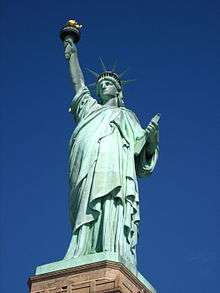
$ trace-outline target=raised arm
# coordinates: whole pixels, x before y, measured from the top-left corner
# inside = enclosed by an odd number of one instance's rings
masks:
[[[76,45],[75,45],[71,36],[66,36],[64,40],[63,41],[64,47],[64,51],[65,57],[69,62],[69,66],[71,79],[76,93],[77,94],[81,88],[85,85],[83,73],[82,72],[79,63],[78,58]]]

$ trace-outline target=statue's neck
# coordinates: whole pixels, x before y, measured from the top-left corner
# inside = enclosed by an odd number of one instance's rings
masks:
[[[117,97],[110,99],[103,104],[106,106],[113,106],[118,107],[119,105],[118,106],[118,101]]]

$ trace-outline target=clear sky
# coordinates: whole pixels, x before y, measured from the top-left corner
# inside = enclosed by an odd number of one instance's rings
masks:
[[[219,194],[219,160],[220,140],[219,136],[220,114],[220,1],[197,0],[175,1],[115,1],[67,1],[9,1],[2,0],[0,9],[1,67],[1,113],[0,189],[1,193],[0,202],[1,236],[0,291],[6,293],[14,291],[18,293],[27,292],[26,281],[38,265],[62,259],[70,242],[70,226],[68,220],[68,140],[74,128],[74,124],[68,110],[73,93],[58,31],[68,18],[75,18],[84,25],[80,42],[78,46],[80,60],[88,84],[94,80],[85,70],[86,66],[97,71],[101,69],[98,59],[100,55],[109,68],[117,58],[119,73],[128,66],[130,70],[125,78],[136,78],[136,82],[125,88],[125,105],[134,111],[144,128],[155,113],[160,112],[162,116],[160,123],[160,159],[154,174],[149,178],[140,180],[141,220],[138,253],[138,269],[161,293],[196,293],[220,292],[219,275],[220,271],[219,234],[220,203]]]

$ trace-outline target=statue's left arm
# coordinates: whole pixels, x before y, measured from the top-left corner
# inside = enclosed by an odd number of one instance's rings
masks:
[[[138,154],[135,159],[136,167],[136,172],[139,177],[150,175],[153,171],[156,165],[158,159],[159,151],[159,127],[158,123],[159,119],[155,119],[156,115],[151,121],[145,131],[145,142],[143,146],[139,151]]]

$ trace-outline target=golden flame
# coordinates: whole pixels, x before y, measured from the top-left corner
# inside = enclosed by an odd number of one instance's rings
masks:
[[[83,26],[79,24],[78,24],[76,20],[72,19],[70,19],[67,23],[68,26],[74,27],[78,29],[79,29]]]

